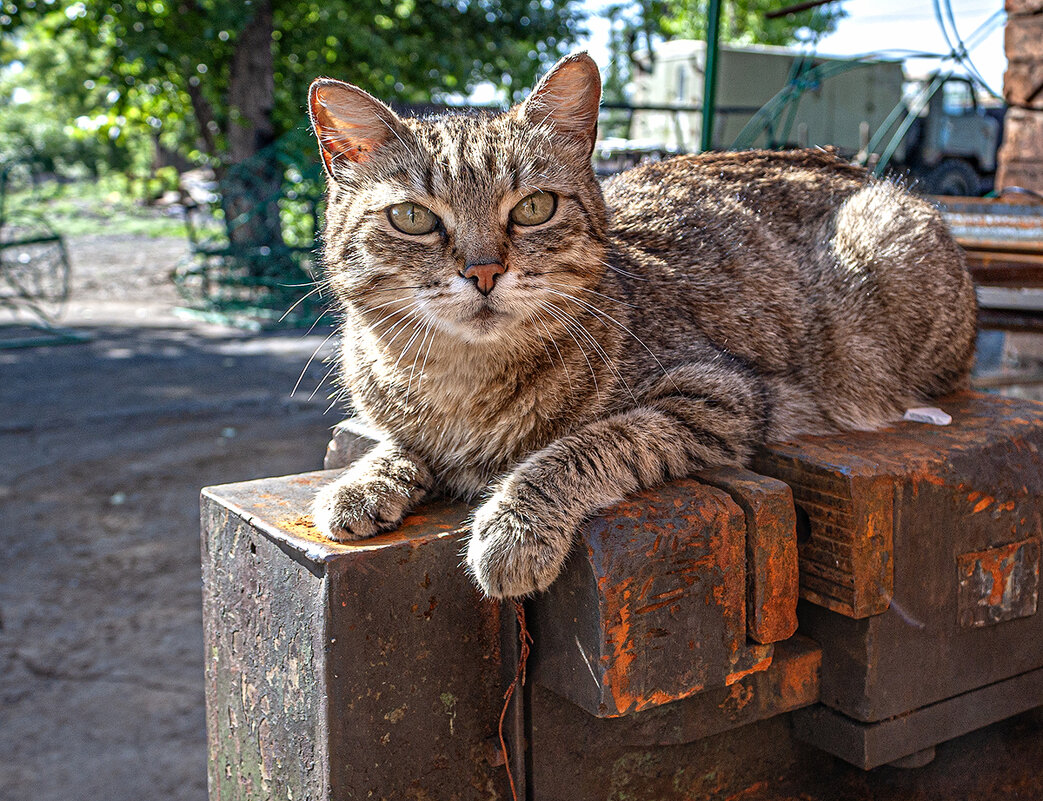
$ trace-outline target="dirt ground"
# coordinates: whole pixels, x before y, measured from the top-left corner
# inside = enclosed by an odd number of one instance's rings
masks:
[[[184,320],[172,313],[179,300],[167,275],[184,250],[184,242],[98,235],[70,241],[74,292],[62,322],[91,337],[88,343],[0,351],[0,800],[11,801],[147,800],[202,801],[206,800],[198,498],[202,486],[319,468],[336,409],[327,413],[329,387],[313,392],[326,370],[319,356],[308,368],[295,395],[294,384],[331,329],[258,335]]]

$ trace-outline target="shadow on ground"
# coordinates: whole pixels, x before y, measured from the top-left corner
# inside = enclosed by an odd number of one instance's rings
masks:
[[[79,329],[93,337],[87,344],[0,351],[0,720],[0,799],[74,801],[79,799],[201,801],[206,798],[199,551],[198,493],[206,485],[320,469],[329,426],[339,417],[335,409],[328,413],[330,382],[311,395],[328,368],[319,357],[305,366],[330,332],[247,336],[226,329],[105,326]]]

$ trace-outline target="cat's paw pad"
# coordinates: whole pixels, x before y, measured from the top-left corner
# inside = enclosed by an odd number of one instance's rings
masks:
[[[560,522],[544,518],[508,495],[498,493],[477,510],[472,526],[466,557],[468,567],[485,594],[495,598],[517,598],[546,589],[560,573],[571,544],[571,532],[564,529]]]
[[[313,516],[316,525],[323,534],[330,539],[341,542],[367,538],[381,532],[392,530],[397,527],[412,504],[412,499],[409,494],[387,482],[377,480],[361,482],[336,482],[322,489],[316,497],[313,508]]]

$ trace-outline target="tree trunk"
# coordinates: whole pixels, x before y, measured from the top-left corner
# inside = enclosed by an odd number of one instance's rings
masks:
[[[222,180],[222,200],[230,242],[247,261],[252,275],[279,275],[285,270],[282,235],[277,202],[282,192],[282,170],[273,148],[275,137],[272,116],[274,105],[274,69],[272,49],[273,16],[270,0],[254,0],[255,12],[238,39],[231,63],[228,91],[229,117],[227,132],[229,163]]]

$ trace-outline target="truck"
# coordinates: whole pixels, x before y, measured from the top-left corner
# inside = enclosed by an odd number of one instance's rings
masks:
[[[969,79],[956,75],[907,76],[900,60],[884,58],[856,60],[808,54],[773,46],[725,46],[720,49],[716,109],[712,139],[714,149],[833,146],[852,160],[874,167],[884,156],[887,169],[908,175],[923,192],[948,195],[979,195],[991,189],[1002,128],[1002,108],[985,108]],[[671,40],[659,44],[651,58],[637,59],[649,68],[635,70],[628,92],[633,108],[624,146],[632,152],[678,153],[696,150],[701,139],[705,42],[695,40]],[[613,142],[606,142],[602,152],[611,151]]]

